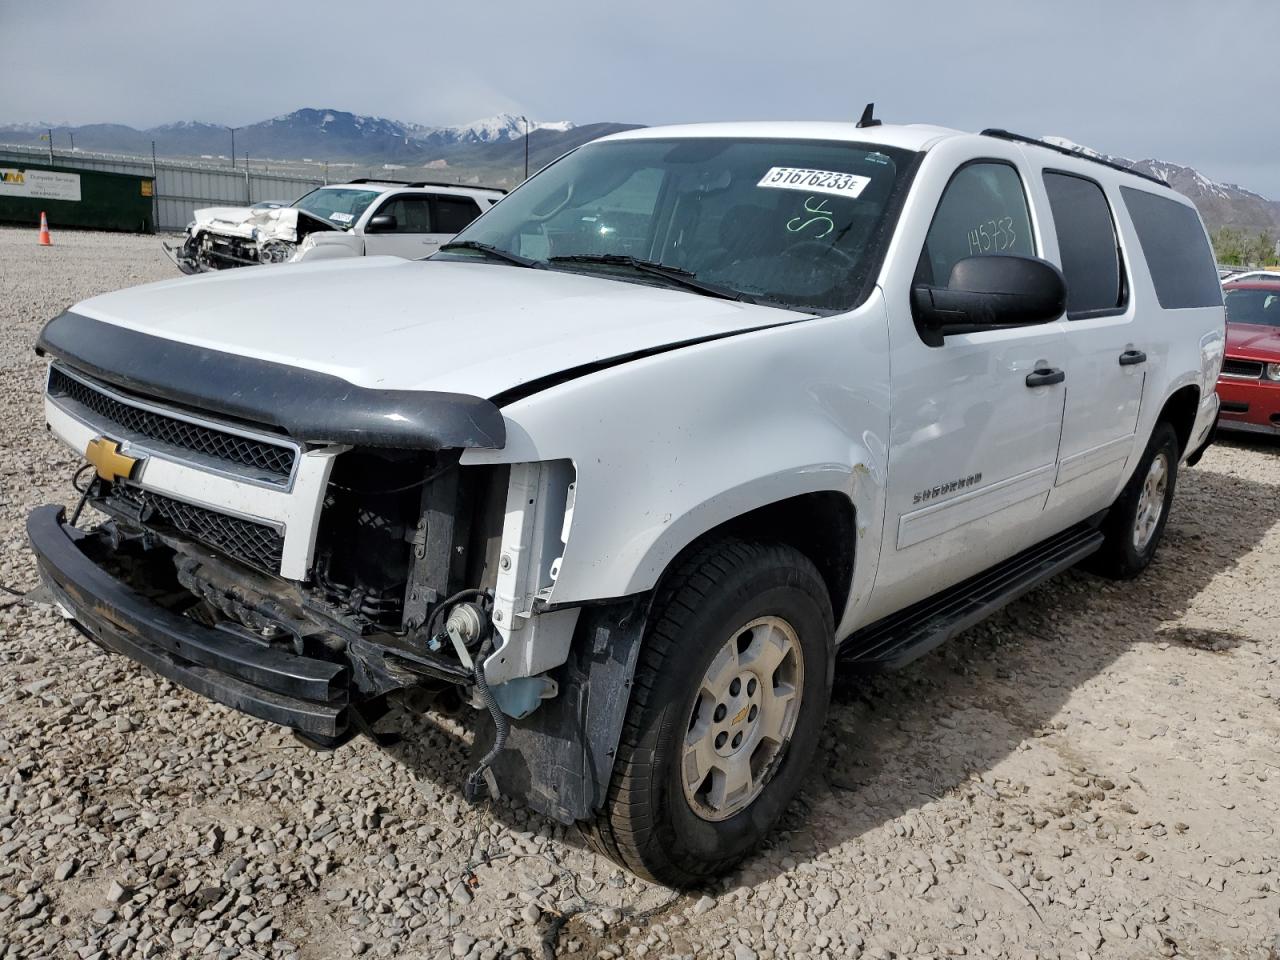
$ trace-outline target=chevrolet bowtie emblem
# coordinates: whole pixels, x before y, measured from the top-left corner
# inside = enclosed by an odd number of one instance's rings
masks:
[[[97,437],[89,442],[85,451],[86,458],[96,469],[98,476],[107,481],[129,478],[138,460],[119,452],[119,446],[115,441],[102,437]]]

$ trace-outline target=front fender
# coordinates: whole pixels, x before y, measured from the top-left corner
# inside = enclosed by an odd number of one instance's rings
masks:
[[[346,233],[332,232],[314,232],[308,236],[290,262],[312,262],[322,260],[345,258],[365,255],[364,237]]]
[[[624,596],[651,589],[672,560],[687,547],[702,536],[736,518],[787,499],[805,494],[836,492],[853,503],[857,534],[860,540],[869,532],[867,519],[876,513],[876,484],[864,482],[872,476],[867,456],[861,456],[855,465],[832,462],[799,467],[748,480],[711,497],[664,524],[653,540],[638,539],[619,552],[618,561],[631,571]]]
[[[741,514],[800,494],[834,490],[854,501],[860,561],[857,565],[845,619],[868,595],[882,529],[889,411],[887,314],[879,291],[852,313],[748,332],[635,360],[572,379],[504,407],[508,442],[502,450],[465,452],[463,465],[571,459],[576,472],[575,502],[564,550],[549,603],[563,605],[635,595],[654,587],[670,560],[698,537]]]

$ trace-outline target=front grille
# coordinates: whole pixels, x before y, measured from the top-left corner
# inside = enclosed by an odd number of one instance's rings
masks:
[[[283,484],[291,477],[297,453],[293,448],[275,445],[256,439],[222,431],[124,402],[73,377],[55,366],[50,370],[49,389],[50,395],[70,400],[123,431],[215,460],[247,467],[266,475],[264,479]]]
[[[1261,379],[1263,371],[1263,363],[1255,361],[1226,358],[1222,370],[1222,375],[1235,378]]]
[[[268,526],[183,502],[121,482],[112,484],[111,497],[130,506],[142,524],[155,527],[168,526],[183,534],[218,550],[235,559],[268,573],[279,574],[284,544],[283,536]]]

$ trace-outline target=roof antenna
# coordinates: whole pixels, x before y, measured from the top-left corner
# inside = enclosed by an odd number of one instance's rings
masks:
[[[857,128],[864,128],[877,126],[881,125],[881,120],[874,118],[874,102],[866,104],[860,119],[856,124]]]

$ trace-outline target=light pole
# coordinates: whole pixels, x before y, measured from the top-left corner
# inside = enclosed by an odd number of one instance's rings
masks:
[[[230,164],[234,169],[235,163],[235,156],[234,152],[235,148],[235,144],[234,135],[236,131],[243,128],[226,126],[226,129],[230,130],[231,138]]]
[[[521,115],[521,118],[524,123],[525,131],[524,142],[524,180],[528,180],[529,170],[529,147],[530,125],[526,116]]]

